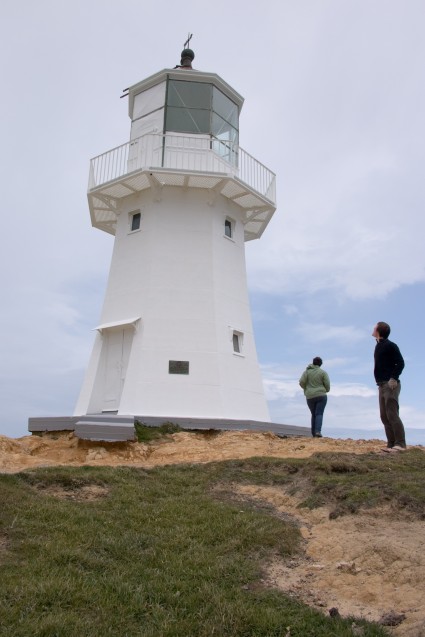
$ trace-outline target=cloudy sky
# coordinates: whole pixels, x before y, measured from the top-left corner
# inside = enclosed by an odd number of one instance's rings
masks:
[[[94,326],[98,324],[114,238],[91,227],[86,196],[90,158],[129,140],[130,122],[122,90],[164,68],[175,67],[188,32],[193,33],[194,68],[217,73],[246,98],[240,120],[240,145],[277,174],[277,210],[262,239],[247,244],[247,265],[257,345],[272,421],[308,426],[308,411],[297,380],[313,356],[320,355],[333,384],[324,421],[324,434],[369,437],[381,431],[373,375],[373,325],[379,320],[387,321],[407,363],[402,378],[401,413],[408,432],[408,442],[425,442],[424,350],[419,332],[425,309],[425,196],[424,192],[425,42],[423,36],[424,0],[268,0],[248,5],[245,0],[187,1],[183,4],[124,0],[3,0],[0,11],[2,191],[1,311],[1,399],[0,434],[25,436],[28,416],[72,415],[92,346]]]

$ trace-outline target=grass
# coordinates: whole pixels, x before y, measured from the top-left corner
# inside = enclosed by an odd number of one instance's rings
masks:
[[[138,442],[147,443],[151,442],[155,440],[163,438],[168,435],[182,431],[179,425],[170,422],[166,422],[159,426],[150,426],[143,423],[144,422],[135,421],[135,426],[136,438]]]
[[[379,506],[388,506],[398,510],[405,510],[418,519],[425,520],[425,455],[421,450],[413,449],[408,452],[394,456],[361,455],[357,456],[346,454],[324,454],[310,459],[302,471],[309,473],[312,489],[303,503],[307,506],[316,506],[325,504],[331,507],[330,517],[334,518],[347,513],[355,513],[363,508],[371,508]],[[310,503],[312,498],[316,500],[314,504]]]
[[[0,476],[0,635],[10,637],[217,637],[283,637],[289,625],[291,637],[351,637],[351,619],[329,618],[262,584],[262,566],[275,555],[290,556],[298,551],[300,539],[298,530],[267,509],[234,498],[232,488],[235,483],[275,484],[304,496],[304,505],[313,507],[326,501],[338,515],[367,506],[387,505],[401,507],[420,518],[424,511],[425,453],[413,450],[392,458],[321,454],[306,460],[251,459],[242,461],[163,467],[148,471],[132,468],[50,468]],[[356,620],[364,629],[365,637],[381,637],[387,634],[381,626]],[[103,495],[90,501],[87,496],[90,491]]]

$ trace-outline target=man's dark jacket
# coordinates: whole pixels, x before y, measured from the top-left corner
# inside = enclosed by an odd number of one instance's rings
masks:
[[[404,360],[397,345],[388,339],[381,339],[376,344],[374,352],[374,361],[375,359],[374,373],[375,379],[377,383],[386,382],[391,378],[398,380],[401,373],[404,367]]]

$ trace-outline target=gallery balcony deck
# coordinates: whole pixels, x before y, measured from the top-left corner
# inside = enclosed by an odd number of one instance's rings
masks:
[[[211,197],[220,194],[233,201],[245,211],[245,240],[257,239],[263,232],[275,210],[275,174],[238,146],[206,135],[159,134],[149,133],[91,159],[88,193],[92,224],[114,235],[116,222],[116,212],[118,200],[149,188],[159,190],[165,186],[208,189]]]

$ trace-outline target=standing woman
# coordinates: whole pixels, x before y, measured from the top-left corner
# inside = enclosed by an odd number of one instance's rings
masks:
[[[324,411],[327,403],[327,394],[330,390],[330,381],[328,375],[321,367],[323,360],[319,357],[314,357],[312,364],[308,365],[306,369],[303,373],[299,381],[300,386],[303,388],[308,406],[311,412],[311,431],[313,437],[322,437],[321,431]]]

